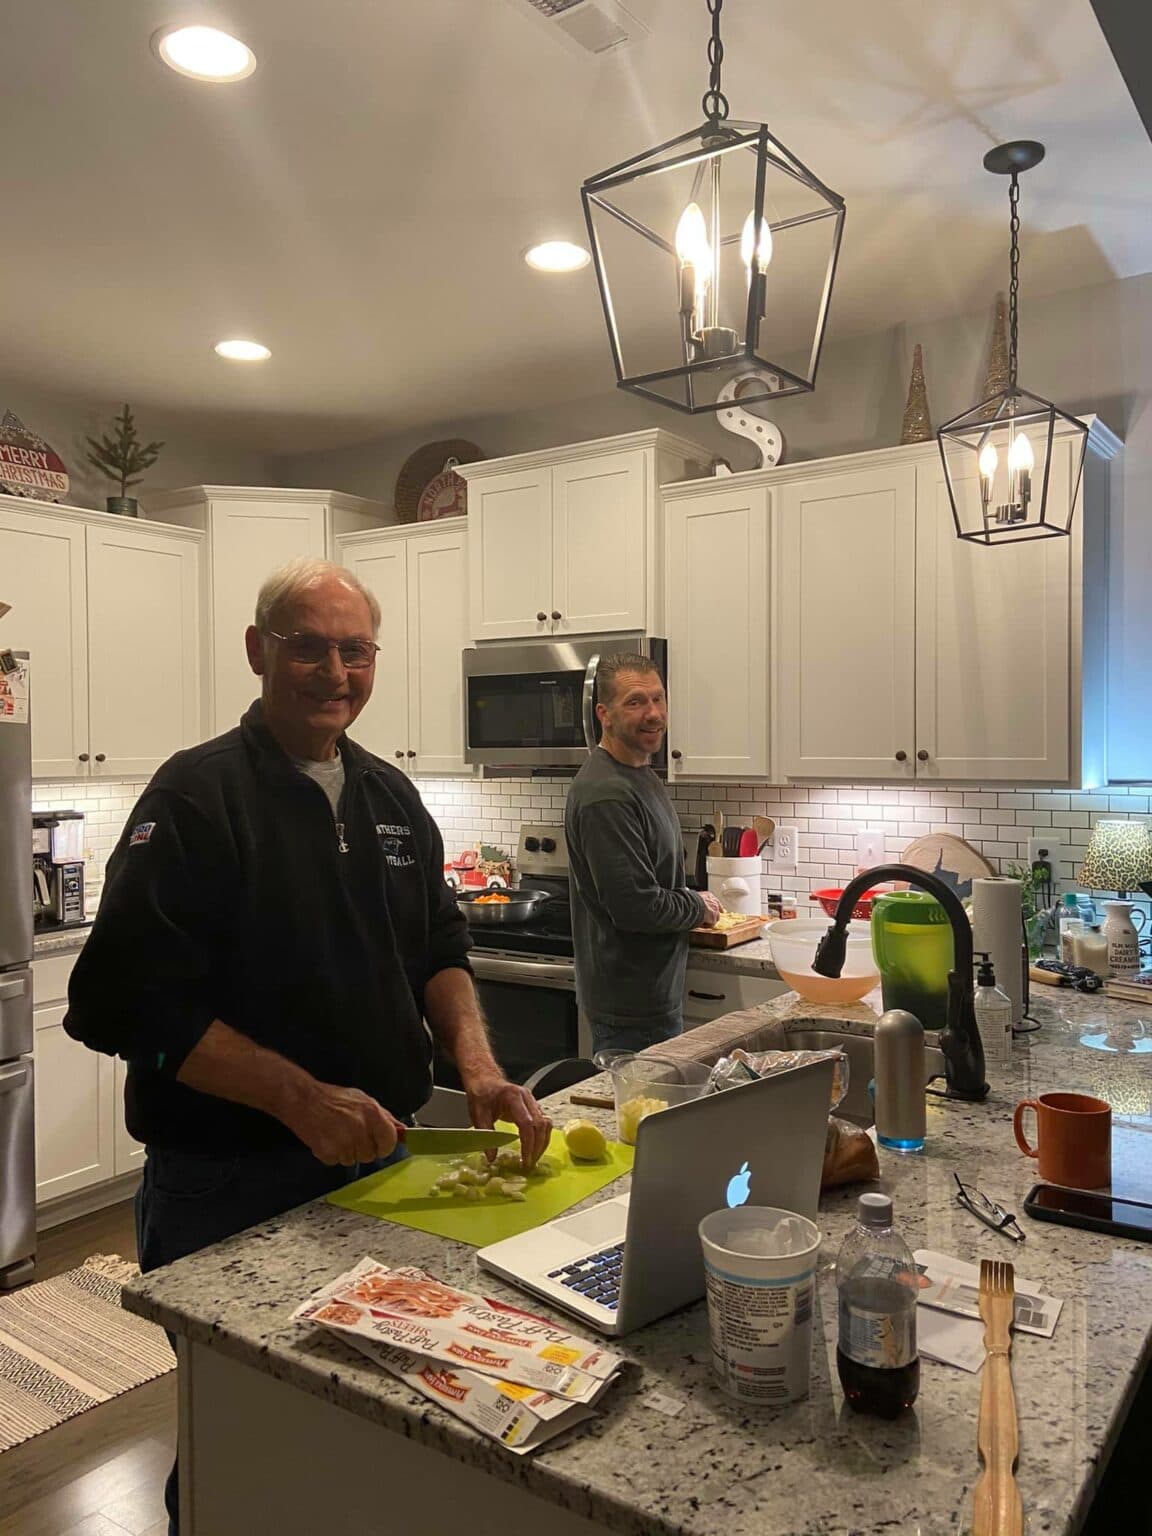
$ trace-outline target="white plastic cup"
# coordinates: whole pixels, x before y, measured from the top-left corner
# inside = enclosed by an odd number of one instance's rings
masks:
[[[776,1407],[803,1399],[809,1391],[815,1273],[821,1235],[814,1223],[795,1213],[772,1207],[741,1206],[708,1214],[699,1224],[703,1252],[713,1368],[724,1391],[742,1403]]]

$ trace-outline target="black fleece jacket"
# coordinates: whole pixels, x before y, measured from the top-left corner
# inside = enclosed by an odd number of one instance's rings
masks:
[[[271,1116],[180,1085],[175,1074],[215,1018],[297,1063],[322,1081],[361,1088],[399,1117],[415,1111],[430,1093],[431,1041],[422,1020],[424,987],[432,976],[448,966],[469,969],[467,927],[444,881],[442,837],[407,777],[344,737],[339,744],[346,775],[341,837],[323,789],[297,769],[266,728],[257,702],[234,731],[170,758],[149,784],[108,862],[105,889],[94,926],[72,974],[65,1028],[77,1041],[127,1060],[126,1116],[129,1132],[149,1145],[225,1153],[273,1145],[291,1134]]]

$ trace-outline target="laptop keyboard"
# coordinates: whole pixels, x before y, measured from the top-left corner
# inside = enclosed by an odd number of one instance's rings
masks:
[[[547,1277],[610,1310],[617,1310],[622,1272],[624,1243],[620,1242],[610,1247],[587,1254],[576,1262],[551,1271]]]

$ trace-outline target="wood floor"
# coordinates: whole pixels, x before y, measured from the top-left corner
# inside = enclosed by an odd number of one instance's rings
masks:
[[[163,1483],[172,1462],[176,1435],[176,1375],[172,1373],[131,1391],[3,1454],[0,1458],[0,1536],[166,1536],[168,1527],[162,1500]],[[41,1234],[35,1280],[44,1280],[76,1266],[93,1253],[117,1254],[133,1261],[137,1256],[130,1200]]]
[[[0,1536],[168,1536],[161,1491],[173,1457],[176,1434],[176,1376],[174,1372],[86,1413],[0,1456]],[[1152,1374],[1147,1374],[1082,1536],[1109,1536],[1118,1529],[1135,1530],[1121,1512],[1143,1507],[1147,1446],[1152,1438]],[[131,1201],[46,1232],[40,1239],[36,1279],[45,1279],[76,1266],[92,1253],[113,1253],[135,1260],[136,1250]]]

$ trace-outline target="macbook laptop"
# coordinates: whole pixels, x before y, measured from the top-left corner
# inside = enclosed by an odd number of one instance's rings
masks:
[[[832,1088],[833,1062],[816,1062],[649,1115],[638,1126],[630,1192],[479,1250],[480,1265],[610,1335],[625,1334],[702,1297],[705,1287],[698,1223],[711,1210],[745,1204],[780,1207],[814,1219],[817,1209]]]

